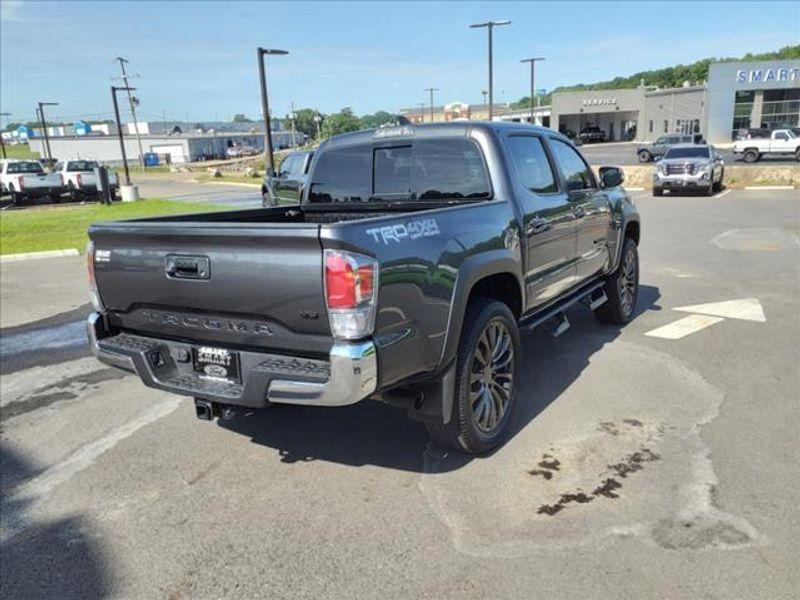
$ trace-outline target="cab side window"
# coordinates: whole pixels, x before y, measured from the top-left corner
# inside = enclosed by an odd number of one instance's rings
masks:
[[[539,194],[551,194],[558,192],[558,186],[555,175],[544,148],[541,138],[532,136],[515,135],[509,138],[509,145],[517,176],[521,184],[530,191]]]
[[[568,191],[591,189],[596,187],[594,178],[589,167],[576,150],[566,143],[558,139],[550,138],[550,146],[555,156],[556,161],[567,184]]]

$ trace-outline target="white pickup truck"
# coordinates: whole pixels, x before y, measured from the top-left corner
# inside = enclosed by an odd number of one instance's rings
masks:
[[[800,140],[792,130],[788,129],[779,129],[771,132],[770,138],[758,138],[739,140],[734,143],[733,152],[736,158],[742,158],[745,162],[752,163],[756,162],[761,159],[764,155],[782,155],[786,156],[793,155],[800,162]]]
[[[8,159],[0,161],[0,191],[10,194],[13,205],[28,199],[49,196],[56,203],[59,199],[63,188],[60,177],[53,173],[45,173],[41,163],[35,160],[15,160]]]
[[[77,199],[82,196],[95,195],[100,191],[95,170],[98,166],[97,161],[83,160],[71,160],[69,161],[59,161],[54,168],[54,172],[59,175],[63,186],[69,193],[71,199]],[[108,169],[109,186],[114,197],[120,188],[117,174],[113,170]]]

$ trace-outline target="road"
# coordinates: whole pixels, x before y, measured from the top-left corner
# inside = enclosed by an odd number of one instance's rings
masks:
[[[592,165],[614,165],[627,166],[640,164],[636,152],[639,143],[633,142],[629,143],[587,144],[580,147],[581,152]],[[720,148],[719,150],[726,164],[731,165],[740,165],[755,168],[763,165],[778,166],[784,165],[789,166],[798,166],[794,156],[784,157],[772,157],[763,159],[757,163],[750,164],[736,159],[731,150]]]
[[[428,441],[423,428],[396,410],[371,401],[340,409],[276,407],[215,424],[196,420],[191,401],[145,388],[136,380],[90,359],[78,318],[88,309],[79,276],[83,261],[71,258],[2,264],[3,289],[2,562],[4,598],[282,598],[686,598],[796,598],[800,583],[798,499],[800,495],[800,346],[800,192],[735,190],[715,198],[637,196],[642,217],[641,288],[637,318],[623,329],[600,325],[582,306],[569,312],[573,328],[557,340],[540,331],[524,336],[526,366],[512,439],[491,456],[475,459],[446,453]],[[46,294],[33,283],[48,281]]]
[[[189,175],[169,175],[160,176],[140,176],[134,180],[139,185],[140,195],[146,198],[159,198],[192,202],[204,202],[229,205],[233,208],[252,208],[261,206],[261,195],[258,187],[227,183],[196,183],[191,180]]]

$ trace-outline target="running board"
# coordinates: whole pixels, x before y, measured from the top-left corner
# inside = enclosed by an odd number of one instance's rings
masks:
[[[585,285],[570,294],[563,299],[557,302],[521,319],[519,327],[531,330],[553,319],[555,321],[550,328],[551,333],[556,337],[564,333],[570,327],[569,322],[565,314],[565,310],[578,302],[582,302],[593,311],[608,300],[604,289],[605,281],[600,279]]]

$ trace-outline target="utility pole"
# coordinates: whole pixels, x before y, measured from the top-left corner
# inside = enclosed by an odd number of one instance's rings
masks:
[[[317,135],[317,140],[321,140],[321,127],[322,117],[318,110],[317,110],[315,115],[313,119],[316,125]]]
[[[111,91],[117,127],[120,146],[123,162],[125,175],[126,185],[131,187],[131,183],[123,135],[116,92],[124,90],[128,92],[135,90],[135,88],[119,87],[111,86]]]
[[[45,144],[46,153],[49,160],[52,160],[52,154],[50,146],[49,137],[47,130],[46,121],[44,113],[44,106],[57,106],[59,103],[47,102],[38,102],[38,113],[42,127]]]
[[[546,59],[543,57],[531,57],[533,58],[522,59],[520,63],[530,63],[530,124],[534,125],[534,106],[535,84],[535,63]]]
[[[424,91],[428,91],[430,96],[430,119],[432,123],[434,120],[434,104],[433,100],[434,92],[439,90],[436,88],[431,87],[429,88],[424,88]]]
[[[264,55],[287,55],[288,51],[276,49],[268,49],[257,47],[257,54],[261,93],[262,109],[265,127],[265,148],[266,168],[267,174],[274,175],[275,170],[271,132],[269,107],[268,100]]]
[[[492,122],[493,116],[493,27],[509,25],[512,21],[506,20],[502,21],[491,21],[470,25],[470,28],[487,28],[488,32],[488,100],[489,104],[488,115],[488,120]]]
[[[4,159],[7,158],[4,140],[2,136],[2,132],[4,131],[4,127],[2,123],[2,117],[10,116],[12,114],[8,112],[0,112],[0,147],[2,150],[2,156]]]
[[[128,88],[129,84],[125,66],[129,61],[122,57],[117,57],[113,60],[119,61],[122,73],[122,79],[125,87],[117,89],[126,89],[129,103],[133,120],[139,153],[139,161],[142,168],[144,167],[144,161],[143,152],[139,129],[135,109],[134,99],[131,93],[132,88]]]
[[[483,105],[486,106],[487,102],[487,97],[488,91],[486,90],[482,90],[481,92],[483,96]]]
[[[295,138],[295,115],[294,104],[295,103],[291,102],[291,111],[290,115],[291,119],[291,123],[292,141],[291,145],[293,149],[296,147]]]
[[[425,104],[426,103],[422,102],[418,105],[420,108],[420,123],[424,123]]]

